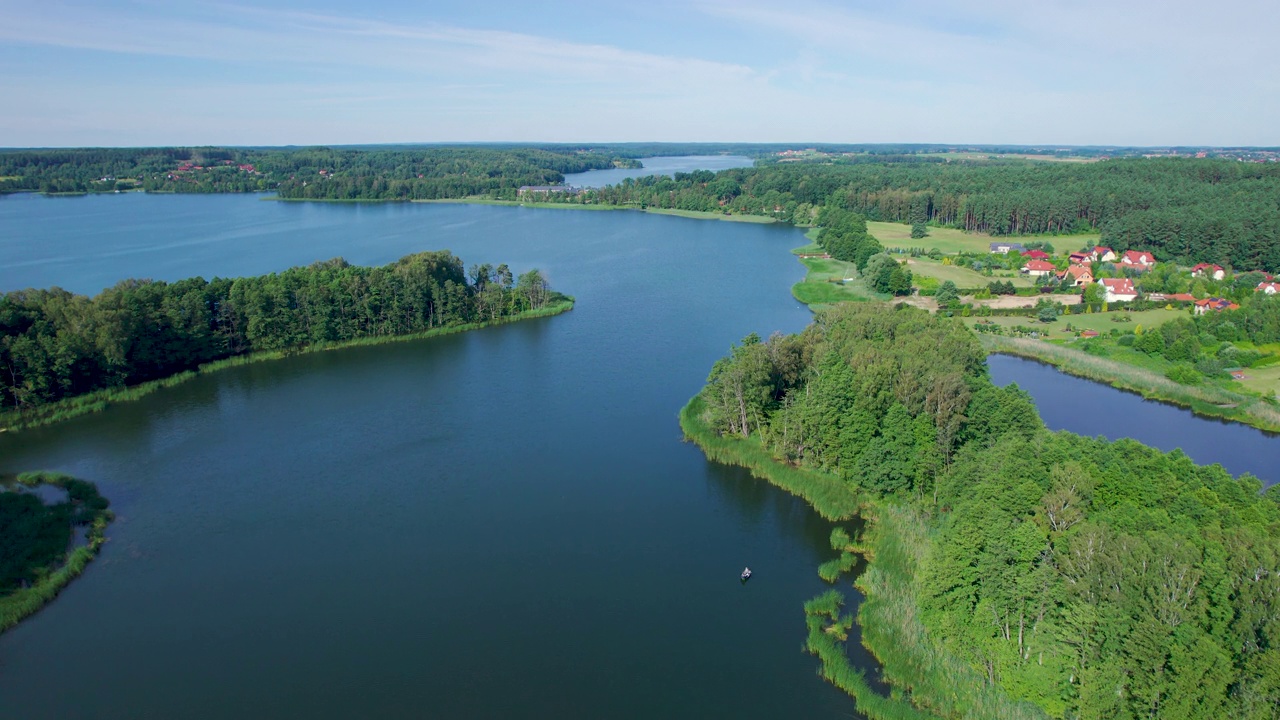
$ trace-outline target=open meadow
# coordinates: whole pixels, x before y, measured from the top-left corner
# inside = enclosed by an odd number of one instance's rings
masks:
[[[875,291],[866,284],[852,263],[837,260],[813,258],[804,258],[799,261],[806,266],[808,272],[804,280],[792,286],[792,294],[800,301],[811,306],[819,306],[849,301],[859,302],[871,300],[886,300],[889,296]],[[842,282],[831,282],[836,279]]]

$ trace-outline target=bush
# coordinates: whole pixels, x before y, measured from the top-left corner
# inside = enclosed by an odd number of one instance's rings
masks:
[[[1184,361],[1176,363],[1166,371],[1165,376],[1169,379],[1180,384],[1187,385],[1195,385],[1200,383],[1203,378],[1202,374],[1193,366],[1189,363]]]

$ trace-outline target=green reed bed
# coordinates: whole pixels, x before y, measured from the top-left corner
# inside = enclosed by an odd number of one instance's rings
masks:
[[[778,487],[804,499],[822,516],[830,520],[842,520],[854,517],[859,513],[860,499],[856,489],[838,478],[827,474],[786,465],[777,461],[754,439],[742,440],[720,437],[703,421],[704,404],[700,396],[696,396],[679,412],[680,425],[687,438],[699,446],[709,458],[722,463],[741,466]]]
[[[54,599],[70,581],[81,574],[105,541],[105,529],[115,515],[108,509],[108,503],[91,483],[58,473],[33,472],[19,475],[18,482],[29,487],[47,484],[62,488],[68,492],[68,502],[73,506],[72,525],[87,525],[86,544],[71,551],[60,566],[49,570],[28,587],[20,588],[0,597],[0,634],[12,627]]]
[[[1239,422],[1272,432],[1280,432],[1280,409],[1255,396],[1234,392],[1209,385],[1195,386],[1179,384],[1154,371],[1114,360],[1095,356],[1071,348],[1026,338],[1016,338],[979,334],[979,340],[990,354],[1006,354],[1032,359],[1053,365],[1065,373],[1138,393],[1145,397],[1185,407],[1200,415]]]
[[[161,389],[172,387],[197,377],[229,368],[290,357],[305,353],[338,350],[359,346],[369,346],[412,341],[453,334],[530,319],[553,316],[566,312],[574,307],[574,298],[566,297],[561,301],[547,306],[496,320],[439,327],[420,333],[366,337],[338,342],[320,342],[308,346],[238,355],[200,365],[196,370],[189,370],[164,378],[127,387],[104,389],[25,410],[0,413],[0,432],[34,428],[102,411],[116,404],[137,400]]]
[[[928,560],[929,537],[924,518],[914,509],[884,503],[872,509],[864,539],[871,558],[866,571],[857,578],[855,585],[865,595],[858,616],[864,645],[881,661],[884,679],[896,688],[909,692],[915,706],[944,718],[997,718],[1003,720],[1028,720],[1046,717],[1034,704],[1012,701],[996,687],[988,684],[974,669],[948,652],[933,640],[921,619],[917,602],[920,566]]]

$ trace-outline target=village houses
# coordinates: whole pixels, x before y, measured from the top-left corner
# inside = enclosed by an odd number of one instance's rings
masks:
[[[1092,251],[1091,254],[1094,260],[1098,262],[1114,262],[1117,258],[1117,256],[1111,248],[1103,246],[1095,246]]]
[[[1104,288],[1104,300],[1107,302],[1123,302],[1132,301],[1137,298],[1138,294],[1131,279],[1127,278],[1117,279],[1107,278],[1096,281]]]
[[[1122,255],[1119,264],[1120,267],[1140,272],[1144,272],[1150,270],[1155,265],[1156,261],[1153,255],[1149,252],[1128,250]]]
[[[1090,268],[1085,265],[1071,265],[1065,270],[1057,275],[1060,282],[1070,282],[1071,286],[1081,287],[1094,282],[1094,277]]]
[[[1043,277],[1055,272],[1056,268],[1052,263],[1042,260],[1032,260],[1027,263],[1021,269],[1023,273],[1033,277]]]
[[[1018,243],[1003,241],[990,242],[990,253],[1008,254],[1011,251],[1016,251],[1020,253],[1024,252],[1025,248],[1022,244]]]
[[[1214,280],[1223,280],[1225,276],[1225,270],[1220,265],[1205,263],[1199,263],[1192,268],[1190,276],[1199,278],[1204,277],[1210,277]]]
[[[1222,298],[1207,298],[1194,301],[1194,313],[1201,316],[1209,311],[1235,310],[1239,309],[1239,305]]]

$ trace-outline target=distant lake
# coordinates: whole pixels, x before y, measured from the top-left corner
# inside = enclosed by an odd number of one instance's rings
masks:
[[[577,187],[594,188],[617,184],[627,178],[657,175],[673,176],[678,172],[686,173],[701,170],[717,171],[727,169],[753,166],[754,161],[749,157],[726,155],[711,155],[707,156],[659,156],[639,159],[645,167],[637,169],[619,169],[597,170],[565,175],[565,184]]]
[[[0,638],[0,718],[248,718],[252,717],[849,718],[853,702],[816,675],[817,660],[804,654],[803,602],[826,589],[815,570],[827,558],[830,526],[798,499],[732,468],[708,462],[696,446],[683,442],[675,413],[702,385],[714,361],[747,333],[798,332],[811,317],[787,292],[805,271],[788,252],[805,241],[799,229],[651,215],[471,205],[279,203],[248,196],[134,194],[68,198],[13,196],[0,199],[0,287],[61,286],[90,293],[127,276],[161,278],[265,273],[341,254],[356,263],[384,263],[414,251],[449,248],[470,264],[508,262],[517,273],[538,266],[579,305],[566,315],[425,341],[311,355],[220,372],[97,415],[34,431],[0,434],[0,473],[47,467],[96,481],[118,514],[100,558],[49,607]],[[855,659],[874,676],[875,666],[854,640]],[[738,573],[749,564],[756,577],[742,585]]]
[[[1232,474],[1252,473],[1269,486],[1280,480],[1280,437],[1241,424],[1197,416],[1189,411],[1169,404],[1144,399],[1139,395],[1063,373],[1052,366],[1027,359],[1005,355],[992,355],[987,360],[993,382],[1002,386],[1014,382],[1032,396],[1047,427],[1088,436],[1102,436],[1112,439],[1127,437],[1166,451],[1180,449],[1198,464],[1220,464]]]

